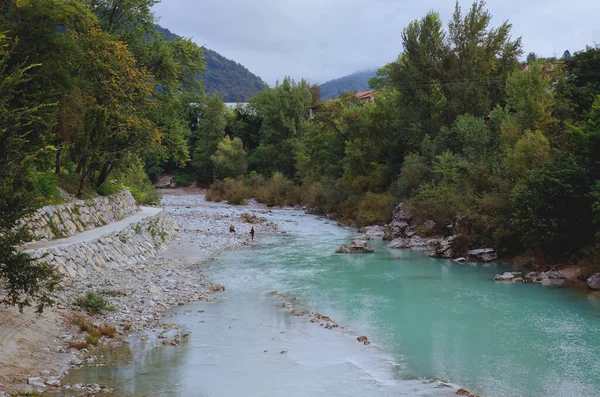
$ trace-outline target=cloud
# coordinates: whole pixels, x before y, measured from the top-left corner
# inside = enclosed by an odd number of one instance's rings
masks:
[[[410,21],[420,18],[432,9],[440,13],[444,21],[448,21],[454,9],[454,2],[450,0],[434,0],[426,2],[398,0],[164,0],[153,8],[161,25],[180,35],[192,38],[198,45],[204,45],[242,64],[271,84],[287,75],[297,79],[304,78],[319,83],[360,70],[379,67],[395,59],[402,50],[400,33]],[[595,0],[505,0],[488,2],[487,7],[494,16],[492,24],[497,25],[507,19],[513,24],[513,37],[522,36],[525,52],[535,52],[544,56],[561,55],[566,48],[573,52],[600,40],[600,28],[595,19],[600,13],[600,2]],[[460,2],[466,11],[471,2]]]

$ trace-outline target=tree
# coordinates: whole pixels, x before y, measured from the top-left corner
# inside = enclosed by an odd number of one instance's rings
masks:
[[[262,118],[262,123],[260,131],[260,146],[250,154],[250,169],[266,174],[271,174],[277,171],[282,172],[288,179],[295,176],[294,155],[298,147],[299,140],[306,130],[308,110],[312,103],[313,98],[310,86],[304,79],[297,83],[292,78],[286,77],[281,84],[277,84],[276,87],[263,91],[251,99],[249,105],[250,111],[256,112],[258,116]]]
[[[197,174],[197,181],[202,184],[210,184],[214,179],[214,165],[211,158],[216,151],[219,144],[225,136],[225,129],[227,125],[227,109],[218,94],[205,98],[205,102],[200,105],[200,118],[197,125],[197,130],[191,137],[195,145],[192,164]]]
[[[509,107],[515,111],[517,121],[522,130],[543,130],[553,122],[552,113],[555,103],[555,93],[553,87],[553,76],[557,76],[556,79],[560,78],[561,74],[560,68],[544,61],[540,61],[533,64],[529,65],[528,70],[516,71],[509,76],[506,83],[506,101]]]
[[[525,248],[539,249],[551,254],[563,256],[567,254],[576,254],[580,248],[592,243],[594,234],[592,210],[592,199],[590,195],[590,181],[586,171],[572,154],[557,152],[551,161],[544,167],[529,173],[525,180],[515,186],[515,191],[511,198],[513,213],[511,221],[513,226],[518,233]]]
[[[82,70],[86,80],[86,94],[90,103],[85,115],[85,131],[74,144],[74,148],[79,157],[78,168],[81,176],[79,194],[83,192],[84,184],[91,171],[101,171],[95,185],[101,186],[115,166],[130,153],[141,153],[151,145],[153,141],[160,141],[160,135],[147,117],[153,104],[150,97],[154,87],[152,76],[143,68],[137,67],[136,62],[125,43],[113,40],[105,33],[96,28],[92,28],[81,38],[86,57],[82,60],[87,67]]]
[[[226,137],[220,142],[216,151],[211,157],[211,159],[214,165],[214,179],[234,178],[245,174],[247,169],[246,151],[245,153],[241,139],[237,138],[232,139],[228,136],[224,136]]]
[[[32,212],[37,204],[35,198],[27,188],[31,167],[35,160],[42,152],[52,150],[50,146],[39,146],[29,140],[36,125],[36,119],[45,105],[15,106],[24,86],[30,78],[30,72],[39,65],[20,64],[13,66],[9,65],[11,41],[0,32],[0,292],[0,302],[6,305],[17,305],[21,311],[35,302],[38,312],[42,312],[45,307],[53,303],[51,296],[60,279],[55,269],[46,264],[37,264],[29,254],[23,252],[18,248],[27,238],[26,229],[15,229],[16,222],[24,216]]]

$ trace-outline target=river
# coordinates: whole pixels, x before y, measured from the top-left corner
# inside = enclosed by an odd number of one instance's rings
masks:
[[[335,249],[349,240],[350,232],[316,217],[291,210],[273,210],[267,218],[279,221],[286,235],[266,237],[261,245],[225,253],[202,270],[216,283],[223,283],[227,287],[214,303],[200,302],[174,309],[171,320],[191,331],[191,337],[179,346],[161,346],[159,340],[140,341],[134,338],[127,347],[104,352],[106,366],[73,370],[62,383],[100,383],[113,385],[117,395],[151,396],[453,396],[458,385],[486,397],[507,396],[599,396],[600,389],[600,297],[573,289],[546,287],[535,284],[505,284],[492,281],[494,274],[504,270],[498,265],[485,266],[433,259],[418,251],[385,249],[383,241],[372,241],[375,254],[352,255],[334,254]],[[270,292],[276,290],[288,297],[297,297],[297,306],[328,315],[344,328],[328,330],[301,317],[293,317]],[[366,335],[373,343],[366,347],[355,339],[357,335]]]

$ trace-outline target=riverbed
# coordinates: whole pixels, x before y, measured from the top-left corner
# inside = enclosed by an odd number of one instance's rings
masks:
[[[134,337],[126,347],[103,352],[103,358],[88,367],[72,371],[63,383],[109,383],[117,395],[178,396],[425,396],[454,395],[458,385],[484,396],[597,396],[600,389],[600,298],[584,291],[529,284],[505,284],[492,281],[493,275],[504,270],[498,265],[463,264],[431,258],[418,251],[385,249],[382,241],[373,241],[375,254],[353,255],[334,254],[335,249],[348,240],[352,232],[300,211],[278,209],[258,214],[279,225],[280,234],[260,236],[260,244],[225,252],[198,269],[213,281],[227,287],[214,303],[199,302],[173,309],[166,318],[192,333],[179,346],[164,346],[153,332],[146,341]],[[329,316],[342,327],[330,329],[309,321],[311,316],[295,317],[283,306],[279,293],[293,301],[298,312],[304,309]],[[194,209],[171,203],[167,210],[194,219]],[[195,253],[193,244],[179,251],[180,255],[202,256],[202,246]],[[373,342],[366,346],[355,339],[364,334]],[[249,212],[248,208],[237,208],[232,211]]]

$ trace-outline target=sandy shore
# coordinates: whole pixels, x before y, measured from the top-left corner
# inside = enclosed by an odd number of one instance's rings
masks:
[[[83,341],[85,334],[72,324],[74,317],[81,316],[96,325],[108,324],[117,328],[118,338],[114,339],[101,338],[100,346],[119,344],[119,340],[133,332],[163,327],[163,313],[173,306],[200,300],[211,300],[220,287],[212,285],[201,272],[203,264],[211,260],[220,252],[259,243],[263,236],[278,233],[278,225],[260,218],[260,214],[269,211],[253,202],[244,207],[233,207],[226,204],[205,202],[203,195],[179,189],[163,190],[164,197],[161,204],[167,208],[180,227],[180,237],[171,247],[156,258],[143,265],[125,269],[98,272],[85,279],[65,279],[62,284],[64,289],[57,298],[57,305],[40,316],[27,309],[21,315],[17,310],[0,308],[0,396],[23,392],[39,392],[45,389],[27,384],[28,378],[39,377],[42,382],[59,378],[71,368],[93,361],[95,348],[79,350],[70,347],[71,343]],[[96,291],[105,296],[114,310],[100,315],[90,316],[75,303],[88,291]],[[256,234],[254,241],[250,240],[250,225],[239,216],[245,212],[259,216],[259,223],[255,224]],[[87,389],[99,391],[102,386],[92,385]],[[229,225],[234,225],[236,233],[229,233]]]

